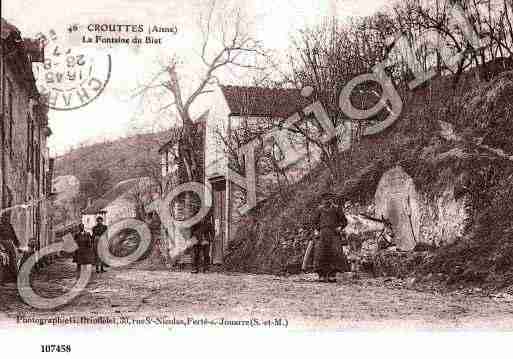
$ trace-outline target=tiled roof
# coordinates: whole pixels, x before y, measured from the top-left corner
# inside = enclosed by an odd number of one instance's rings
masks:
[[[302,96],[299,89],[277,89],[262,87],[226,86],[220,86],[232,115],[239,116],[270,116],[280,118],[285,118],[309,105],[312,101]]]

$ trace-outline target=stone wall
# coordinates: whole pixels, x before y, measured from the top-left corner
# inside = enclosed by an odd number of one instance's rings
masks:
[[[47,123],[46,114],[36,109],[41,106],[34,94],[29,91],[27,81],[6,58],[0,57],[2,64],[0,74],[2,85],[2,114],[3,128],[1,148],[1,166],[3,173],[0,177],[0,187],[2,194],[2,207],[26,204],[34,200],[38,201],[27,209],[19,207],[11,211],[11,222],[19,239],[21,246],[27,246],[30,239],[39,236],[39,246],[43,247],[49,243],[51,239],[48,229],[50,219],[48,202],[45,198],[45,179],[49,164],[47,145]],[[32,169],[28,165],[29,151],[34,154]],[[29,140],[29,134],[33,135],[33,140]],[[34,175],[39,172],[39,179]],[[33,126],[31,132],[29,124]],[[40,168],[35,168],[38,163]]]
[[[463,236],[463,234],[468,216],[466,205],[467,197],[462,197],[455,200],[454,191],[454,185],[450,185],[432,202],[424,196],[420,202],[421,224],[420,228],[422,241],[428,243],[438,246],[446,244],[450,244],[456,241]]]
[[[440,174],[448,178],[435,193],[425,193],[418,191],[415,182],[402,167],[396,166],[383,174],[376,190],[375,197],[375,215],[379,217],[383,216],[392,222],[397,248],[404,250],[412,250],[417,243],[425,243],[438,246],[452,243],[463,236],[469,214],[467,208],[467,197],[463,196],[455,199],[455,188],[458,178],[449,174]]]

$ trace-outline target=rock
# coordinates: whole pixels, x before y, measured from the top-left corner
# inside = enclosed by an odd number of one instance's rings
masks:
[[[418,196],[413,179],[409,176],[401,166],[397,166],[384,173],[379,182],[375,194],[376,216],[382,216],[391,222],[394,232],[394,243],[398,249],[410,251],[414,248],[420,232],[420,214],[419,209]]]
[[[437,273],[436,276],[438,280],[443,281],[447,279],[447,276],[443,273]]]
[[[406,286],[409,287],[413,287],[417,282],[417,278],[413,277],[411,277],[406,279]]]

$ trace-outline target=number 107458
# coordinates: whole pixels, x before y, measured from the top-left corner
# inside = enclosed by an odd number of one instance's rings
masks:
[[[60,352],[71,352],[71,345],[41,345],[41,352],[45,353]]]

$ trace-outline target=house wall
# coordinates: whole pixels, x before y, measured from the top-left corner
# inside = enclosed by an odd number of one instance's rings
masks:
[[[227,159],[225,153],[225,147],[218,139],[219,133],[215,132],[216,127],[222,135],[227,137],[229,132],[235,130],[244,124],[261,128],[261,124],[269,124],[270,118],[261,116],[236,116],[230,115],[230,110],[221,89],[216,89],[210,99],[210,115],[208,121],[206,147],[206,175],[207,179],[216,175],[223,175],[227,177]],[[258,192],[267,196],[274,192],[281,183],[294,183],[299,181],[320,161],[320,150],[313,146],[307,145],[302,136],[290,133],[290,140],[299,149],[309,152],[310,156],[304,156],[302,160],[287,168],[285,172],[286,179],[277,177],[275,173],[261,174],[257,180]],[[243,203],[243,191],[228,180],[222,206],[225,212],[222,218],[221,228],[224,233],[224,238],[229,241],[231,234],[235,232],[240,216],[238,209]],[[344,137],[342,148],[347,149],[347,139]],[[219,201],[221,197],[217,196],[215,200]],[[343,135],[347,137],[347,130]]]
[[[54,179],[52,183],[52,192],[56,194],[54,202],[58,203],[67,200],[71,199],[79,193],[80,182],[79,182],[78,178],[72,175],[66,175],[64,176],[59,176]]]
[[[186,249],[191,246],[190,237],[190,231],[184,231],[177,228],[171,223],[162,223],[162,238],[170,260],[173,262],[180,259],[190,261],[190,258],[183,256]],[[163,197],[167,196],[170,191],[176,187],[187,182],[188,175],[184,162],[178,159],[177,164],[170,160],[172,157],[161,148],[162,154],[161,163],[163,167],[162,171],[164,192]],[[212,156],[213,146],[213,136],[207,136],[209,129],[211,134],[215,133],[213,128],[208,126],[212,116],[210,115],[216,111],[209,111],[202,114],[203,118],[197,117],[196,123],[198,131],[203,131],[204,136],[201,137],[201,141],[195,143],[196,148],[199,152],[199,160],[204,166],[208,160],[216,168],[215,160],[216,156]],[[175,197],[172,202],[169,209],[173,217],[182,220],[197,212],[201,204],[198,198],[187,193],[182,193]],[[166,145],[167,151],[177,151],[181,143],[178,138],[175,146],[170,146]],[[202,165],[202,170],[201,177],[205,178],[205,169]],[[210,141],[210,148],[206,145],[207,141]],[[165,219],[161,214],[161,220]]]
[[[91,231],[96,224],[97,217],[102,216],[104,225],[111,225],[123,219],[137,217],[137,206],[144,206],[146,210],[154,210],[159,208],[153,201],[159,197],[150,178],[144,177],[138,179],[138,183],[133,183],[132,187],[125,190],[125,192],[120,191],[117,195],[118,197],[113,200],[105,206],[101,208],[95,203],[91,204],[82,215],[82,222],[86,231]],[[96,201],[102,201],[102,204],[106,202],[104,198],[101,198]]]
[[[103,209],[106,212],[104,224],[109,225],[118,221],[125,218],[136,218],[136,212],[134,203],[128,200],[122,198],[118,198],[110,204]]]
[[[205,153],[206,177],[208,178],[215,174],[224,174],[226,157],[224,153],[224,147],[217,139],[216,129],[218,129],[225,137],[228,130],[229,122],[228,123],[230,111],[225,99],[220,88],[216,86],[216,89],[209,95],[208,102],[209,115],[207,121],[206,130]]]
[[[219,139],[219,133],[227,138],[229,132],[235,130],[245,122],[252,126],[270,122],[269,118],[260,116],[232,116],[225,98],[220,88],[216,88],[209,96],[208,102],[210,112],[208,116],[205,149],[206,179],[219,175],[227,177],[227,161],[224,144]],[[290,137],[293,144],[304,151],[308,151],[310,155],[297,162],[286,169],[285,173],[286,179],[278,178],[275,173],[263,174],[259,176],[257,183],[259,192],[267,196],[275,192],[280,183],[294,183],[299,181],[315,167],[320,159],[320,150],[311,144],[307,145],[303,137],[291,133]],[[228,181],[221,197],[215,193],[216,202],[222,201],[218,208],[223,208],[223,215],[216,219],[222,222],[218,226],[218,230],[222,231],[225,241],[229,241],[231,234],[235,233],[240,217],[238,209],[244,203],[242,190]],[[340,136],[340,150],[348,150],[351,136],[348,122],[345,132]],[[173,233],[169,236],[176,238],[180,237],[180,233]],[[223,247],[229,245],[225,242]]]
[[[37,103],[32,97],[26,86],[26,82],[13,67],[13,61],[8,62],[4,55],[0,53],[1,67],[0,71],[1,87],[1,106],[3,110],[1,120],[1,167],[2,174],[0,178],[1,204],[3,209],[14,205],[26,204],[30,201],[37,200],[36,204],[26,209],[18,208],[11,211],[11,222],[22,246],[27,246],[30,238],[35,238],[39,248],[43,247],[51,241],[51,234],[49,230],[49,208],[46,198],[46,174],[48,170],[49,158],[46,141],[47,135],[46,121],[40,117],[40,112],[34,110]],[[30,133],[32,139],[28,138]]]

